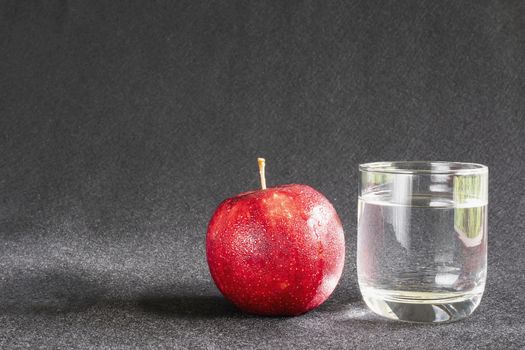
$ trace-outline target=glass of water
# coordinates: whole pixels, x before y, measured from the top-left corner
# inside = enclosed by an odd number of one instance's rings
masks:
[[[359,286],[364,300],[370,309],[382,316],[397,320],[415,322],[440,322],[455,321],[469,316],[479,304],[484,290],[486,277],[487,245],[488,168],[480,164],[452,162],[402,161],[360,164],[360,178],[358,212],[358,238],[357,265]]]

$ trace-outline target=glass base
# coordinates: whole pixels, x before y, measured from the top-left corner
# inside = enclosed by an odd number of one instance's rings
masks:
[[[408,322],[430,323],[451,322],[460,320],[467,317],[476,309],[480,302],[482,296],[483,290],[464,292],[423,292],[382,290],[373,288],[366,288],[365,290],[361,290],[364,300],[367,305],[372,311],[381,316],[391,319]]]

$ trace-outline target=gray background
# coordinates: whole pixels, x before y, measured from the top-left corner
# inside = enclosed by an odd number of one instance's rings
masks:
[[[340,348],[511,349],[525,346],[523,316],[525,301],[523,238],[525,210],[524,110],[525,4],[521,1],[129,1],[10,1],[0,3],[0,348],[40,348]],[[475,315],[459,323],[436,326],[413,325],[385,321],[369,313],[360,300],[355,274],[357,165],[363,161],[394,160],[450,160],[480,162],[490,166],[489,275],[485,297]],[[205,259],[204,242],[207,223],[217,204],[224,198],[258,186],[256,156],[266,156],[268,184],[307,183],[324,193],[334,204],[344,223],[347,247],[346,268],[333,298],[316,310],[296,318],[267,318],[243,315],[223,300],[211,281]]]

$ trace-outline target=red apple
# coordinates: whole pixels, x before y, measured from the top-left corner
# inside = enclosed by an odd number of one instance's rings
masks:
[[[304,313],[318,306],[328,298],[335,288],[341,275],[344,263],[345,249],[343,230],[338,216],[333,206],[321,193],[306,185],[284,185],[266,189],[264,177],[264,168],[261,169],[261,180],[263,189],[239,194],[222,202],[215,212],[209,224],[206,243],[208,263],[212,277],[222,294],[240,309],[250,313],[265,315],[296,315]]]

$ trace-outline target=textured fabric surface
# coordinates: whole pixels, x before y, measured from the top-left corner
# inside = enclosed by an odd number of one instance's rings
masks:
[[[525,347],[523,313],[525,302],[525,243],[525,119],[525,4],[521,1],[140,1],[84,1],[76,0],[20,1],[0,1],[0,348],[227,348],[484,349],[516,349]],[[435,326],[396,323],[375,317],[362,303],[355,278],[357,165],[368,160],[466,160],[490,166],[489,266],[487,290],[479,308],[471,317],[458,323]],[[346,265],[339,285],[331,299],[312,313],[292,318],[268,318],[243,315],[224,300],[211,281],[205,259],[204,239],[208,220],[221,199],[258,186],[256,156],[266,156],[268,184],[307,183],[325,194],[333,203],[343,222],[347,247]]]

